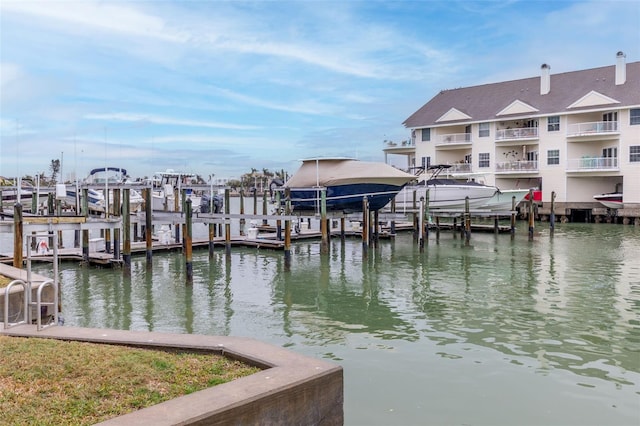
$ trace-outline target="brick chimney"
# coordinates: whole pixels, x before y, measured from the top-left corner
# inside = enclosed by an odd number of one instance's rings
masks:
[[[626,59],[625,61],[626,55],[622,51],[618,51],[616,57],[615,80],[615,85],[623,85],[626,81]]]
[[[540,89],[540,93],[541,95],[545,95],[549,93],[550,91],[550,66],[546,64],[542,64],[541,68]]]

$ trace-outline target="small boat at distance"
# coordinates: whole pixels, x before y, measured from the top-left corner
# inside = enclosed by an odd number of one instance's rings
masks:
[[[290,190],[291,203],[294,210],[311,210],[320,211],[321,195],[321,190],[326,189],[326,205],[327,211],[341,211],[347,213],[363,211],[363,198],[367,198],[369,211],[377,211],[389,203],[406,184],[415,178],[412,174],[407,173],[385,163],[379,162],[368,162],[355,159],[338,157],[339,158],[313,158],[302,160],[302,165],[294,174],[279,190],[287,188]]]
[[[102,167],[91,170],[88,176],[85,180],[85,184],[100,185],[106,189],[97,188],[93,188],[104,197],[105,189],[108,191],[109,211],[113,215],[113,188],[117,186],[121,187],[130,183],[129,177],[126,169],[117,167]],[[144,203],[144,199],[138,190],[130,188],[129,195],[129,206],[131,212],[136,212],[141,210]],[[124,193],[120,192],[121,203],[122,204]]]
[[[429,192],[429,209],[453,210],[464,209],[468,196],[470,208],[479,208],[490,200],[499,189],[494,186],[486,185],[473,180],[464,180],[447,177],[443,178],[439,175],[453,166],[442,164],[429,166],[426,170],[432,173],[428,178],[423,177],[425,173],[418,175],[416,184],[406,186],[395,196],[396,209],[413,208],[413,192],[416,191],[416,201],[426,197],[427,189]]]
[[[598,194],[593,196],[594,199],[599,202],[606,207],[612,209],[617,209],[624,208],[623,199],[623,194],[620,192],[614,192],[612,193],[608,193]]]

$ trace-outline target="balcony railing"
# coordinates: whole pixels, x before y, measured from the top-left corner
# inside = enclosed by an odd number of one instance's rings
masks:
[[[599,122],[589,122],[572,124],[568,125],[567,132],[567,136],[587,136],[597,134],[615,133],[619,131],[618,128],[618,122],[614,121],[601,121]]]
[[[437,143],[438,145],[453,144],[466,144],[471,143],[471,133],[459,133],[457,134],[448,134],[440,135]]]
[[[413,140],[405,140],[400,142],[388,141],[385,140],[383,143],[383,148],[386,149],[392,148],[390,149],[398,148],[402,149],[403,148],[411,148],[415,146],[415,145]]]
[[[509,161],[507,162],[500,162],[496,163],[496,172],[536,172],[538,169],[538,161]]]
[[[472,164],[468,163],[453,163],[455,164],[451,164],[451,168],[447,169],[448,174],[449,173],[470,173],[472,170]]]
[[[567,167],[568,170],[616,170],[619,168],[619,162],[617,157],[604,157],[585,156],[575,159],[569,159]]]
[[[496,140],[514,140],[525,139],[538,138],[539,133],[537,127],[532,127],[528,128],[504,129],[496,130]]]

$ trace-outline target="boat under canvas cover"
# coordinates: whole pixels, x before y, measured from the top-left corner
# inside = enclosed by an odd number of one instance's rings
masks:
[[[294,209],[302,210],[319,209],[322,188],[326,188],[326,204],[328,210],[341,210],[347,212],[355,212],[362,211],[363,197],[367,198],[370,210],[375,211],[385,206],[407,183],[416,177],[382,162],[368,162],[345,158],[319,158],[305,160],[297,172],[285,183],[284,188],[290,188],[291,201]]]

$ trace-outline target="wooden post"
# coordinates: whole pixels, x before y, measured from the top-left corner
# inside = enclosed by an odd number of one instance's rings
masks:
[[[286,271],[290,270],[291,262],[291,220],[286,218],[285,223],[285,229],[284,250],[284,254],[285,258],[284,265]],[[288,217],[291,213],[290,188],[285,188],[285,215]]]
[[[144,189],[145,205],[145,237],[146,259],[146,263],[148,269],[152,266],[153,248],[153,242],[152,238],[153,226],[152,221],[153,217],[152,202],[152,190],[153,189],[149,188]]]
[[[556,195],[555,191],[552,191],[551,196],[551,203],[550,224],[550,234],[552,237],[554,232],[555,226],[555,201]]]
[[[534,234],[534,224],[535,220],[534,215],[534,209],[533,190],[530,190],[529,195],[530,193],[529,200],[529,207],[528,220],[529,226],[528,230],[529,238],[530,241],[533,240]]]
[[[368,251],[368,230],[369,226],[368,222],[369,218],[369,212],[368,199],[365,197],[363,197],[362,220],[362,228],[361,233],[362,237],[363,257],[364,259],[367,255]]]
[[[469,243],[470,238],[471,234],[471,222],[470,207],[469,196],[465,197],[465,245],[468,245]]]
[[[31,212],[33,214],[37,214],[38,206],[38,195],[39,195],[35,188],[32,192]],[[0,195],[0,201],[2,198],[0,193]],[[0,203],[1,205],[1,201]],[[1,210],[1,206],[0,208]]]
[[[104,231],[105,245],[105,249],[106,253],[112,253],[111,246],[111,234],[110,229],[106,228]],[[104,191],[104,207],[105,211],[104,215],[105,219],[108,219],[110,215],[109,210],[110,202],[109,191],[105,189]]]
[[[281,241],[283,240],[282,235],[282,223],[281,219],[277,219],[276,222],[276,239],[277,241]],[[276,199],[276,214],[279,215],[281,214],[280,203],[280,193],[279,191],[275,193]]]
[[[54,214],[55,209],[54,208],[54,195],[53,193],[49,193],[47,197],[47,213],[49,216],[53,216]],[[84,189],[83,192],[85,191]]]
[[[246,220],[244,217],[244,189],[241,188],[240,191],[239,195],[240,199],[240,213],[241,217],[239,223],[239,230],[240,236],[244,236],[245,234],[245,228]]]
[[[257,215],[257,191],[254,191],[253,194],[253,214],[256,215]]]
[[[427,189],[425,195],[424,219],[424,221],[425,244],[428,244],[429,230],[429,208],[430,196],[429,189]]]
[[[266,215],[268,214],[268,204],[267,191],[263,191],[263,215],[267,216]],[[266,218],[264,219],[263,220],[263,225],[268,225],[268,221]]]
[[[344,216],[341,216],[340,221],[340,234],[341,242],[344,243],[345,241],[346,234],[345,231],[346,221]]]
[[[511,215],[510,220],[510,231],[511,239],[514,239],[515,235],[515,231],[516,225],[515,227],[516,215],[516,200],[515,195],[512,199]]]
[[[120,231],[119,227],[114,229],[113,249],[114,259],[119,261],[120,257]],[[114,197],[113,198],[113,216],[116,217],[120,216],[121,207],[121,203],[120,188],[113,190]],[[126,197],[130,195],[130,190],[125,188],[124,192],[123,197]]]
[[[130,211],[130,189],[125,187],[124,192],[122,211],[123,244],[123,260],[125,269],[124,270],[126,275],[129,275],[131,271],[131,230],[130,217],[131,219]]]
[[[436,235],[436,239],[438,242],[440,235],[440,220],[439,216],[435,216]]]
[[[396,233],[396,226],[395,219],[396,207],[395,196],[393,199],[392,197],[390,209],[392,216],[392,218],[390,222],[390,233],[393,235],[397,234]]]
[[[82,246],[83,260],[87,265],[89,262],[89,230],[85,228],[82,232]],[[86,219],[89,215],[88,202],[88,188],[82,188],[82,214]]]
[[[18,268],[22,268],[23,260],[23,215],[22,206],[19,202],[14,205],[14,246],[13,267]]]
[[[193,271],[192,248],[192,200],[187,198],[185,205],[186,205],[185,232],[184,239],[185,237],[185,257],[186,277],[187,283],[193,283]]]
[[[373,245],[376,249],[377,248],[379,243],[379,214],[378,210],[377,210],[373,212],[373,217],[374,217],[372,225],[373,233]]]
[[[63,245],[63,234],[61,230],[58,230],[57,234],[58,236],[57,242],[57,247],[62,249]],[[62,216],[62,211],[61,200],[56,200],[56,212],[58,217]],[[53,247],[56,243],[52,241],[51,247]]]
[[[413,190],[412,206],[413,206],[412,210],[413,222],[413,232],[414,242],[418,242],[419,240],[420,233],[419,232],[419,216],[417,212],[416,214],[417,208],[417,191]]]
[[[326,194],[326,190],[324,187],[321,191],[321,216],[320,220],[321,240],[321,253],[325,254],[329,252],[329,238],[327,226],[327,215]]]
[[[225,200],[224,204],[225,212],[225,217],[224,221],[225,225],[225,252],[227,256],[231,256],[231,229],[229,216],[230,212],[230,192],[228,188],[225,191]]]
[[[424,230],[424,217],[425,201],[424,197],[421,197],[420,202],[418,221],[419,237],[418,244],[419,242],[419,250],[421,254],[424,250],[425,241]]]

